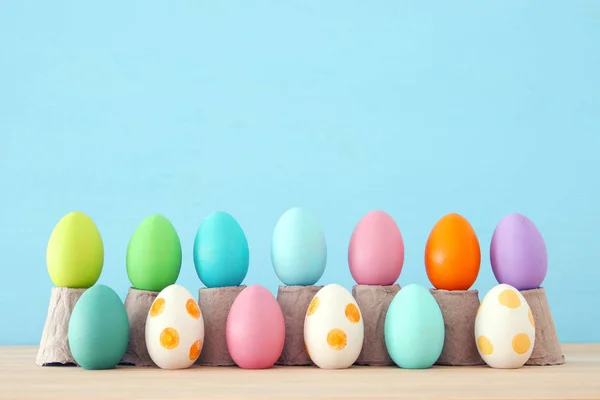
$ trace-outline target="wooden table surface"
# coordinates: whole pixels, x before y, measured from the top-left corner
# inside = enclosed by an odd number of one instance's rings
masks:
[[[515,370],[497,370],[486,367],[435,367],[425,370],[405,370],[395,367],[355,367],[345,370],[321,370],[316,367],[277,367],[267,370],[243,370],[236,367],[197,367],[186,370],[171,371],[154,368],[120,367],[112,370],[87,371],[77,367],[39,367],[35,365],[36,347],[0,347],[0,399],[16,398],[59,399],[292,399],[382,399],[405,398],[440,399],[600,399],[600,344],[570,344],[563,346],[567,361],[566,365],[547,367],[525,367]]]

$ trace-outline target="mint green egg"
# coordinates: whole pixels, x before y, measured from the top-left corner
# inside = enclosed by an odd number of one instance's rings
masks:
[[[395,295],[387,311],[384,327],[384,337],[387,350],[394,363],[402,368],[411,369],[423,369],[431,367],[439,358],[444,344],[445,332],[444,322],[440,307],[431,293],[425,287],[415,284],[411,284],[404,287]]]
[[[141,290],[155,291],[159,292],[177,281],[179,276],[182,262],[182,250],[180,240],[175,228],[169,220],[160,214],[155,214],[144,219],[135,230],[128,245],[126,257],[126,264],[128,277],[134,288]]]
[[[86,290],[75,304],[69,321],[68,334],[68,343],[73,357],[78,365],[85,369],[92,370],[100,370],[113,368],[120,362],[125,354],[129,340],[129,321],[124,305],[117,293],[105,285],[97,284]]]

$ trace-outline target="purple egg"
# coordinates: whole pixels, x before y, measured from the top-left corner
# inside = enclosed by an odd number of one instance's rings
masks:
[[[499,284],[508,284],[519,290],[526,290],[540,287],[546,275],[548,262],[547,250],[543,237],[532,221],[525,216],[517,213],[506,215],[500,222],[493,233],[490,249],[490,259],[493,272]]]

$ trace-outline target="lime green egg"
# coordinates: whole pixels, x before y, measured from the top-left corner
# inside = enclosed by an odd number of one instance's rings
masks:
[[[103,242],[99,230],[91,218],[82,212],[71,212],[63,217],[56,225],[50,237],[47,248],[46,258],[48,271],[51,279],[57,287],[78,288],[88,288],[94,285],[99,278],[102,271],[104,260],[104,251]]]
[[[177,281],[180,272],[182,260],[182,251],[179,237],[174,227],[168,219],[161,215],[155,214],[144,219],[133,233],[128,246],[126,258],[126,264],[128,276],[134,288],[141,290],[160,291]]]

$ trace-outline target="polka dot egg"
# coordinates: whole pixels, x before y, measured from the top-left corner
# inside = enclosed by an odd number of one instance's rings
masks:
[[[485,296],[478,310],[475,322],[475,338],[478,351],[485,363],[494,368],[519,368],[527,362],[532,353],[535,339],[535,324],[531,310],[522,294],[512,286],[505,284],[500,284],[491,289]]]
[[[201,311],[196,301],[188,290],[178,284],[172,284],[161,291],[153,302],[147,316],[145,332],[145,337],[147,349],[151,358],[157,366],[163,369],[182,369],[191,367],[198,358],[202,350],[204,338],[204,323]]]
[[[361,312],[353,296],[344,288],[337,284],[330,284],[319,290],[312,300],[306,313],[304,325],[304,339],[307,352],[312,361],[319,367],[325,369],[341,369],[350,367],[357,359],[361,351],[364,338],[364,327]]]

